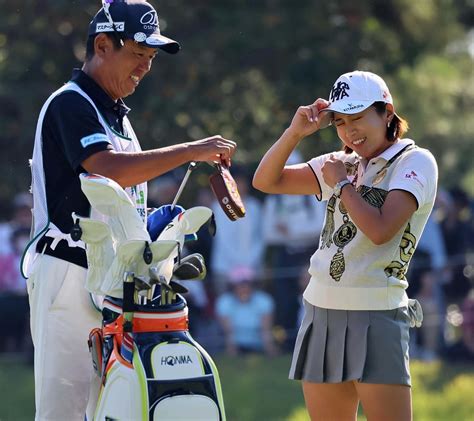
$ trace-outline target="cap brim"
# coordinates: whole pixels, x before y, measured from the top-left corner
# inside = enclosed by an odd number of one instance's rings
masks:
[[[180,44],[176,41],[160,34],[154,33],[147,37],[145,41],[141,44],[145,45],[151,48],[158,48],[168,53],[172,54],[176,54],[180,49]]]
[[[328,107],[323,109],[319,111],[321,123],[320,124],[320,129],[325,128],[332,124],[333,117],[335,112],[343,114],[355,114],[363,111],[370,107],[374,103],[369,101],[356,101],[358,102],[340,100],[335,103],[331,103]]]
[[[337,112],[343,114],[355,114],[363,111],[370,107],[374,102],[372,101],[361,101],[341,100],[330,104],[324,111],[328,111]]]

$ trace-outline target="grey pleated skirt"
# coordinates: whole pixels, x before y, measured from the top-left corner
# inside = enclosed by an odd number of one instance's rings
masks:
[[[353,380],[365,383],[411,385],[408,353],[410,318],[406,307],[390,310],[375,311],[335,310],[316,307],[304,300],[305,314],[296,341],[289,377],[291,379],[317,383],[336,383]]]

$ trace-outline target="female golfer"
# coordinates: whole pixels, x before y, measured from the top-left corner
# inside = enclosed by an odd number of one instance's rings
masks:
[[[289,378],[302,381],[306,405],[312,420],[355,420],[359,400],[368,420],[401,421],[412,419],[408,347],[410,326],[421,324],[421,309],[416,301],[408,299],[405,290],[408,285],[405,274],[434,202],[437,184],[437,166],[431,152],[416,146],[413,140],[402,138],[408,127],[407,122],[395,113],[392,97],[384,81],[378,76],[369,72],[356,71],[339,76],[331,91],[329,101],[320,98],[311,105],[299,107],[290,125],[264,156],[254,176],[254,187],[266,193],[316,195],[317,199],[327,201],[326,217],[318,248],[310,260],[310,282],[304,293],[305,314],[297,338]],[[288,157],[302,139],[332,123],[343,144],[343,150],[313,158],[307,163],[285,166]]]

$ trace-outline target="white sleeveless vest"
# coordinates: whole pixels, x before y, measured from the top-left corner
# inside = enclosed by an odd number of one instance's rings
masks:
[[[99,121],[103,127],[115,151],[137,152],[141,150],[137,137],[127,117],[123,118],[124,131],[129,137],[124,136],[112,129],[107,123],[90,97],[74,82],[68,82],[49,97],[42,108],[38,119],[35,136],[35,141],[32,160],[30,161],[32,176],[31,190],[33,194],[33,221],[31,239],[24,252],[21,263],[21,270],[23,277],[27,278],[30,276],[34,261],[37,256],[36,245],[43,235],[54,238],[50,248],[54,249],[60,240],[66,240],[70,247],[85,247],[82,241],[74,242],[68,233],[63,233],[51,222],[48,214],[46,198],[45,173],[43,165],[42,142],[42,126],[47,109],[54,98],[65,91],[74,91],[86,98],[96,111]],[[146,222],[147,186],[145,182],[141,184],[124,189],[130,197],[143,221],[145,226]],[[107,222],[105,217],[96,213],[91,208],[91,218],[98,219]]]

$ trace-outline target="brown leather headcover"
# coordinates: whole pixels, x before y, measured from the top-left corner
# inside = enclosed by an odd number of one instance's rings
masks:
[[[228,168],[223,163],[215,165],[216,171],[209,179],[211,187],[219,204],[229,219],[234,221],[245,216],[245,208],[238,191],[237,185]]]

